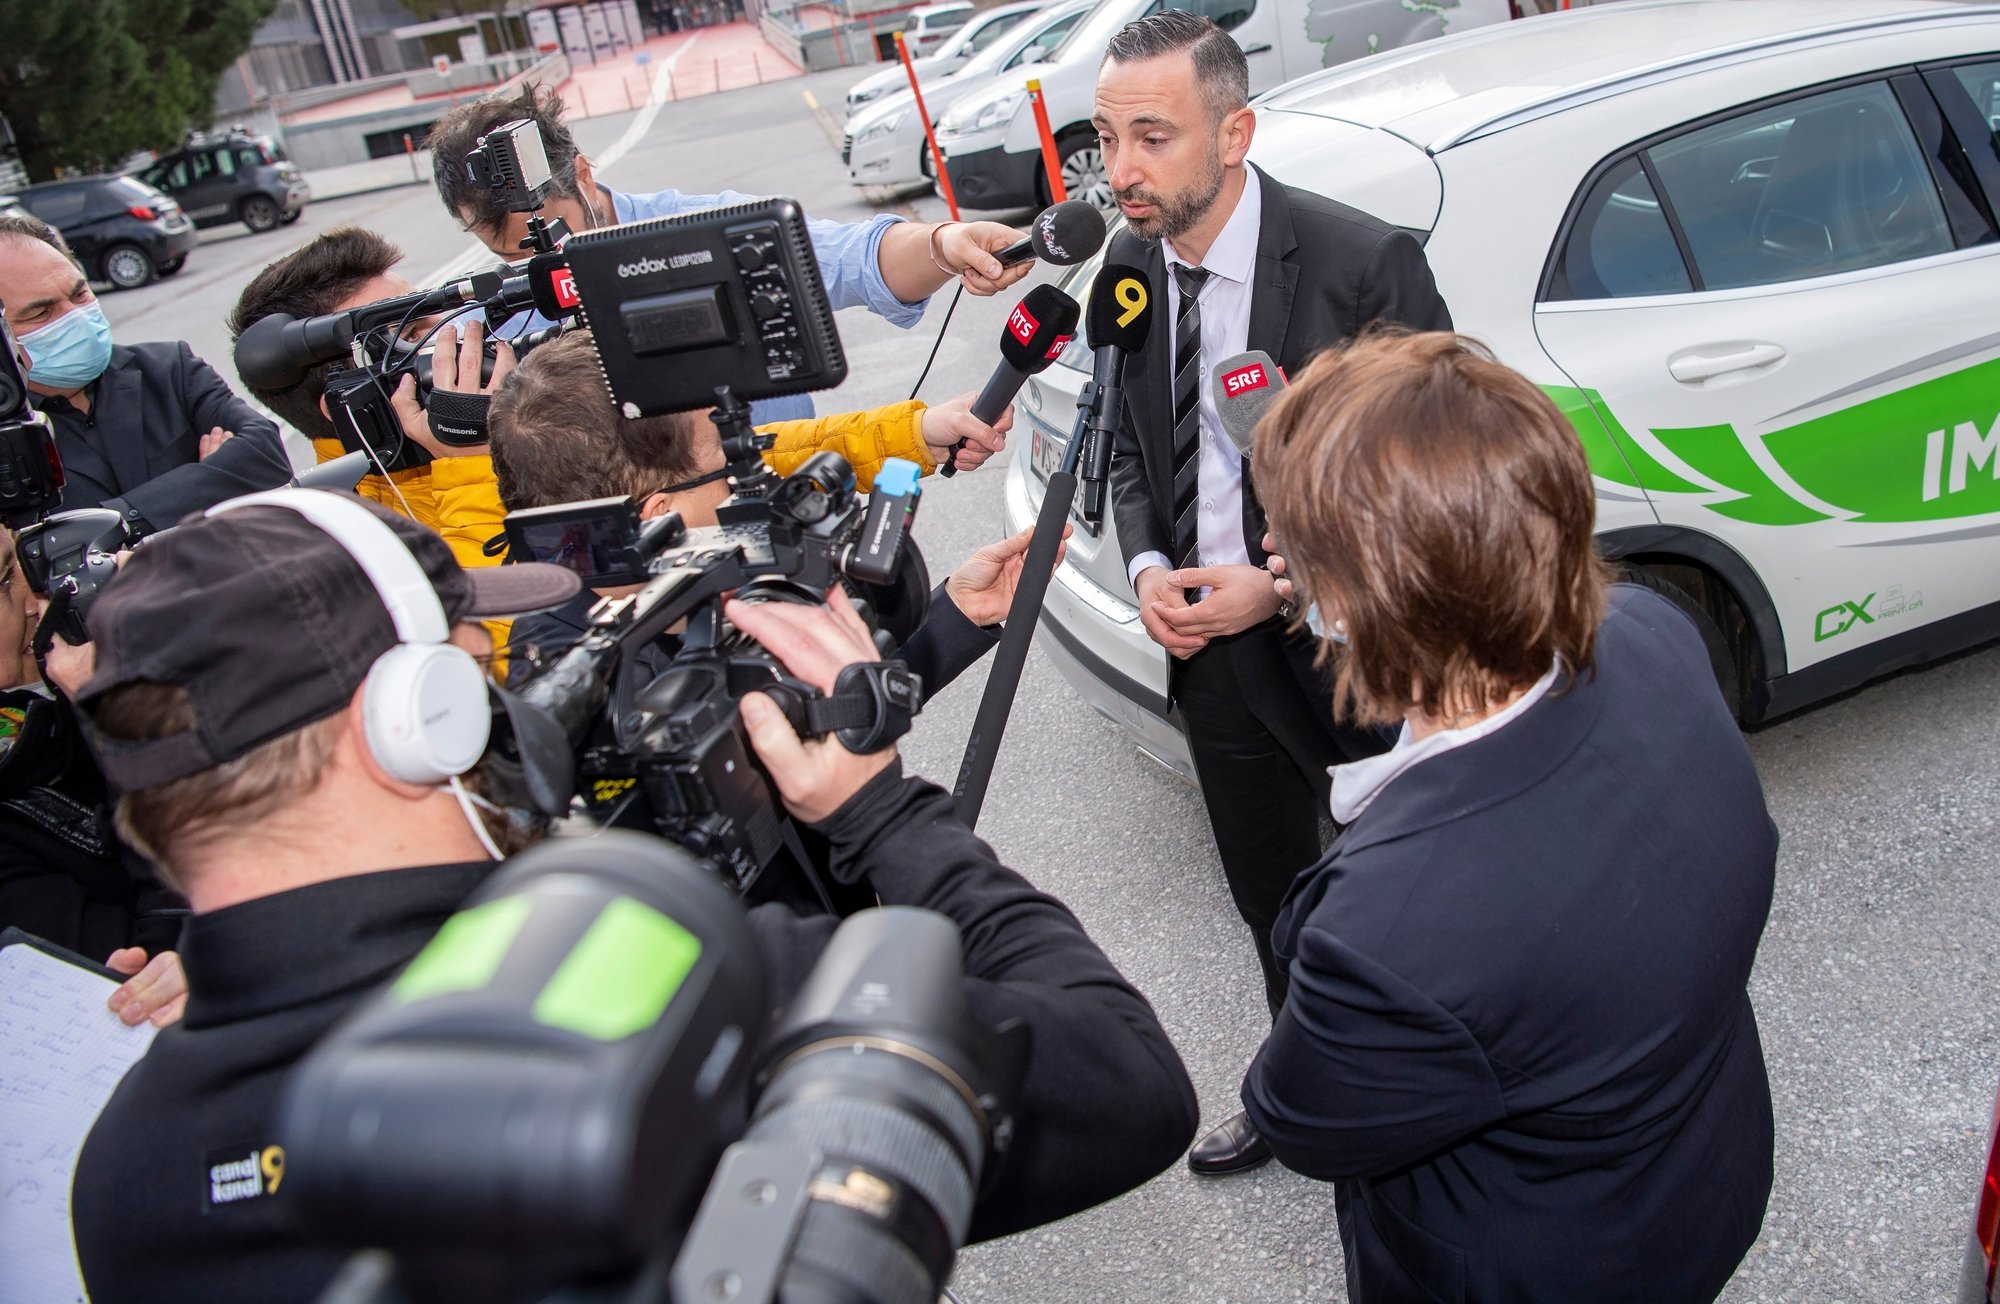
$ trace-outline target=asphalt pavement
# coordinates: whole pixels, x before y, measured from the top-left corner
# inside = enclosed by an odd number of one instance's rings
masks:
[[[1972,1212],[2000,1067],[2000,905],[2000,648],[1991,648],[1897,677],[1760,730],[1749,739],[1783,838],[1775,904],[1751,986],[1774,1088],[1778,1174],[1763,1232],[1723,1299],[1828,1304],[1949,1299]],[[1007,862],[1065,901],[1157,1009],[1197,1084],[1206,1123],[1226,1115],[1267,1022],[1247,935],[1230,905],[1197,794],[1089,710],[1037,650],[1024,675],[980,830]],[[1136,1193],[1065,1222],[965,1252],[953,1288],[968,1303],[1071,1301],[1256,1303],[1345,1299],[1331,1188],[1276,1169],[1206,1182],[1177,1166]],[[803,96],[838,107],[852,69],[665,105],[654,119],[622,114],[579,124],[584,149],[596,157],[625,146],[602,175],[617,189],[791,193],[815,216],[854,221],[877,211],[846,183],[836,149]],[[237,228],[208,233],[179,277],[103,300],[120,340],[185,339],[234,381],[222,318],[254,270],[313,234],[343,223],[373,227],[403,245],[414,280],[455,260],[469,243],[424,187],[311,204],[299,224],[257,237]],[[909,332],[854,311],[839,317],[852,374],[818,405],[826,413],[906,398],[938,333],[948,294]],[[1000,461],[977,473],[927,482],[916,535],[936,577],[1003,529]],[[935,400],[979,387],[991,368],[1009,296],[960,303],[921,395]],[[981,666],[930,705],[903,748],[912,768],[950,786],[985,678]],[[942,202],[928,195],[889,210],[942,217]]]

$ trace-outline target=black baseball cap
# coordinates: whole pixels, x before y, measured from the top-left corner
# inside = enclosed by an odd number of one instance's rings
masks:
[[[76,699],[87,715],[105,692],[142,681],[179,686],[190,694],[195,727],[160,740],[130,742],[96,735],[99,762],[110,781],[124,791],[156,786],[218,766],[345,708],[376,659],[399,642],[393,619],[371,580],[341,543],[298,512],[273,504],[193,517],[139,547],[92,605],[86,625],[95,649],[94,673]],[[541,563],[462,569],[441,537],[426,527],[352,494],[342,494],[382,520],[410,551],[434,587],[448,622],[511,617],[562,606],[582,590],[579,576],[565,568]]]

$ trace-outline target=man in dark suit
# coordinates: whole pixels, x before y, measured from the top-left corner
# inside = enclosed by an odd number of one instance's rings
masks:
[[[1147,632],[1171,654],[1170,695],[1180,710],[1231,894],[1251,930],[1272,1014],[1282,1006],[1287,979],[1270,948],[1270,929],[1292,878],[1319,858],[1328,765],[1382,749],[1372,733],[1334,730],[1329,696],[1308,644],[1286,633],[1262,546],[1264,515],[1241,455],[1222,429],[1208,379],[1213,364],[1252,348],[1296,372],[1314,352],[1385,322],[1429,331],[1452,325],[1418,243],[1406,233],[1329,199],[1283,185],[1245,163],[1255,124],[1247,103],[1248,69],[1239,46],[1209,20],[1172,10],[1132,22],[1110,41],[1098,81],[1094,116],[1111,184],[1127,222],[1108,258],[1142,268],[1158,296],[1162,320],[1126,371],[1126,414],[1111,466],[1118,531]],[[1255,1167],[1271,1155],[1240,1113],[1209,1133],[1189,1156],[1194,1171],[1213,1175]]]
[[[146,531],[165,529],[189,514],[233,497],[285,484],[292,474],[274,422],[258,413],[182,342],[116,345],[88,283],[59,234],[36,218],[0,216],[0,295],[9,325],[30,361],[29,388],[52,423],[66,474],[62,509],[104,506],[120,511],[130,525]]]

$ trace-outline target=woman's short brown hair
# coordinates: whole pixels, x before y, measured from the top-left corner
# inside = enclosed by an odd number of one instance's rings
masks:
[[[1576,433],[1542,391],[1471,340],[1446,332],[1415,334],[1383,332],[1323,353],[1305,368],[1256,430],[1253,474],[1302,601],[1343,622],[1349,643],[1337,662],[1336,709],[1364,723],[1393,723],[1413,707],[1442,720],[1485,707],[1538,680],[1559,657],[1571,675],[1589,669],[1604,605],[1605,568],[1593,552],[1594,488],[1586,456]]]

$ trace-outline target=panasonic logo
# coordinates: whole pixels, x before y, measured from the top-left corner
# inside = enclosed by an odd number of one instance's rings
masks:
[[[617,265],[616,274],[621,278],[627,278],[683,268],[688,266],[708,264],[714,261],[713,252],[706,250],[698,250],[692,252],[674,255],[666,259],[646,258],[634,262]]]

